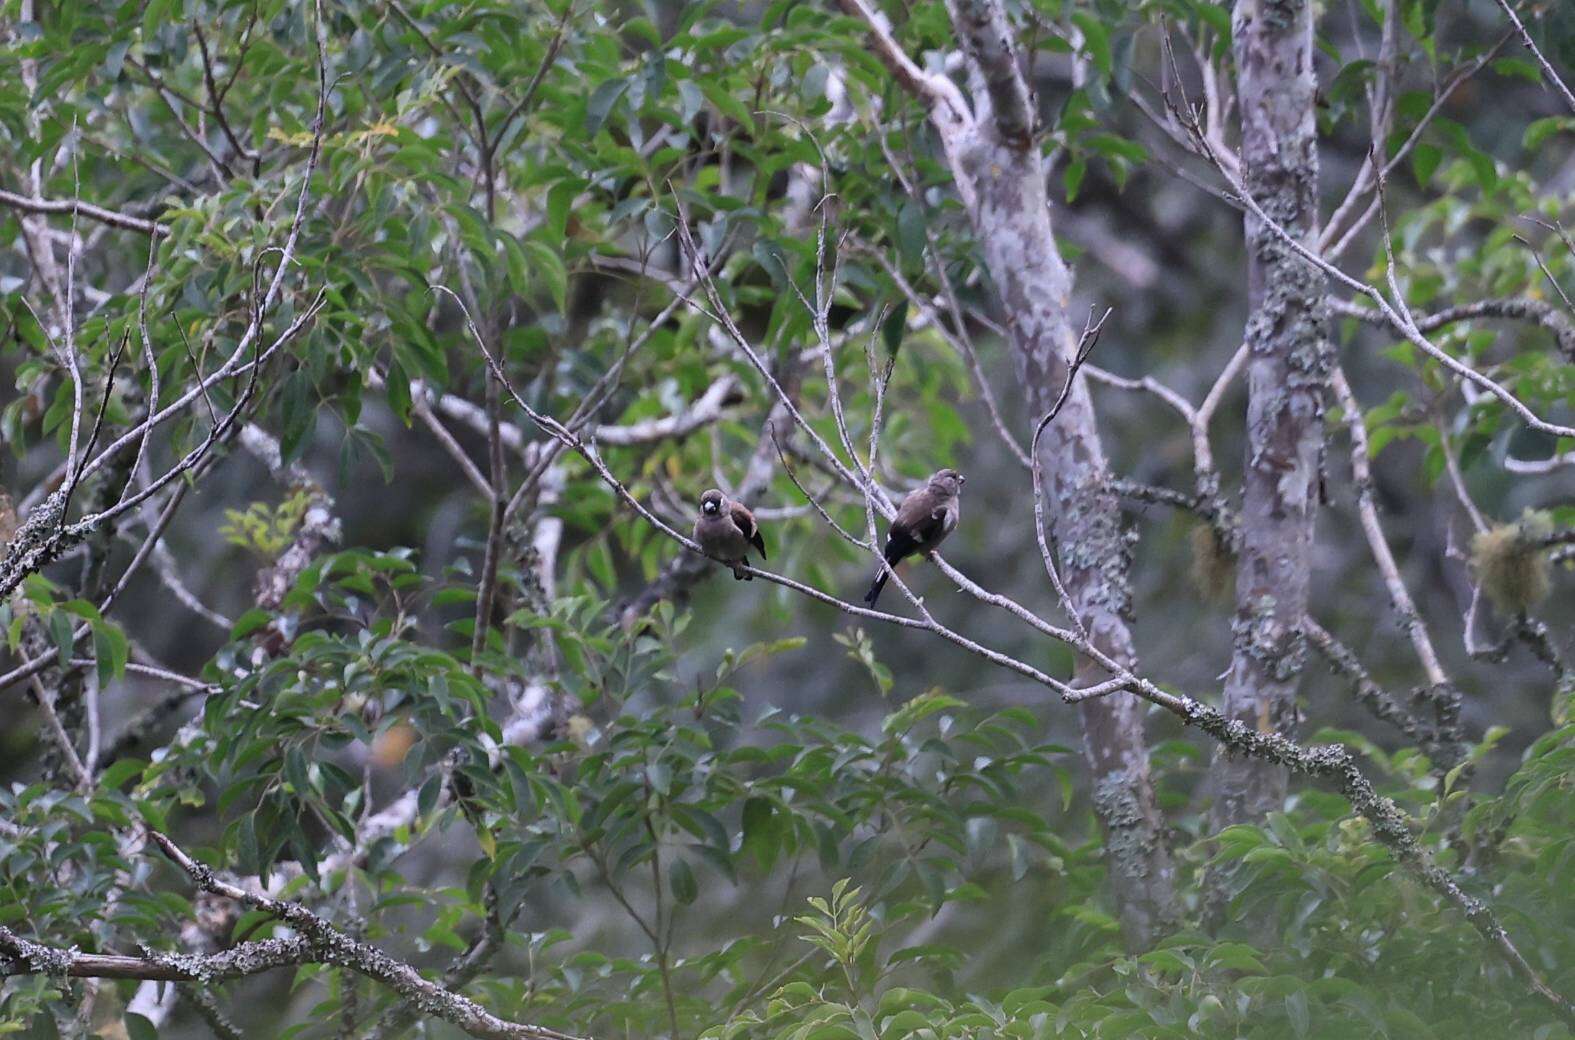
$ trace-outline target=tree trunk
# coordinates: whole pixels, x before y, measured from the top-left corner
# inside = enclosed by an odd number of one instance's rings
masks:
[[[957,0],[947,5],[967,60],[971,96],[967,97],[947,75],[929,72],[914,63],[891,36],[886,18],[859,0],[840,0],[843,10],[869,25],[872,44],[899,84],[926,105],[1001,304],[1020,376],[1035,421],[1051,409],[1065,384],[1079,341],[1069,317],[1071,278],[1053,238],[1030,91],[1018,64],[1011,28],[998,0]],[[1076,613],[1101,651],[1124,666],[1135,667],[1135,654],[1126,621],[1130,611],[1129,554],[1090,396],[1080,379],[1057,418],[1040,439],[1040,456],[1064,582]],[[1166,845],[1149,771],[1140,704],[1128,693],[1082,701],[1080,711],[1097,810],[1104,832],[1113,895],[1127,943],[1145,948],[1178,920],[1174,867]],[[1080,660],[1077,677],[1086,684],[1105,677],[1096,665]]]
[[[1080,378],[1056,419],[1041,437],[1039,452],[1062,580],[1092,641],[1119,664],[1135,669],[1136,656],[1127,622],[1131,606],[1130,557],[1090,395]],[[1048,412],[1059,396],[1078,337],[1067,317],[1070,277],[1055,248],[1036,162],[1027,168],[1000,166],[1003,176],[979,178],[975,225],[988,269],[1000,295],[1029,409],[1036,418]],[[1176,921],[1174,874],[1150,777],[1140,702],[1130,694],[1119,694],[1080,702],[1078,706],[1096,811],[1103,827],[1114,897],[1128,942],[1144,948]],[[1090,686],[1110,676],[1086,658],[1078,659],[1078,684]]]
[[[1250,351],[1248,418],[1233,660],[1224,695],[1225,714],[1261,732],[1292,733],[1295,727],[1297,686],[1306,654],[1301,622],[1307,603],[1323,437],[1324,397],[1330,371],[1324,276],[1251,214],[1246,219],[1250,314],[1244,336]],[[1316,238],[1318,162],[1314,99],[1312,0],[1238,0],[1234,17],[1234,42],[1242,133],[1241,156],[1245,187],[1274,221],[1306,243]],[[1262,760],[1236,757],[1222,747],[1214,767],[1216,794],[1212,820],[1215,827],[1260,820],[1284,803],[1287,770]]]
[[[974,90],[978,118],[966,132],[954,135],[951,157],[984,261],[1001,303],[1028,404],[1035,421],[1049,411],[1061,393],[1080,338],[1070,319],[1071,278],[1053,237],[1039,151],[1031,135],[1033,120],[1003,14],[993,0],[966,0],[953,8],[958,28],[986,91]],[[1127,621],[1130,614],[1129,550],[1087,386],[1079,378],[1063,408],[1040,440],[1040,458],[1064,584],[1092,641],[1119,664],[1135,669],[1136,657]],[[1128,944],[1145,948],[1177,922],[1175,875],[1150,777],[1140,701],[1125,693],[1081,702],[1079,708],[1096,809],[1103,828],[1114,897]],[[1078,679],[1086,686],[1109,676],[1085,658],[1078,663]]]

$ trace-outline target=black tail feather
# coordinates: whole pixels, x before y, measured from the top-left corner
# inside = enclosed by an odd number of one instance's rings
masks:
[[[868,606],[873,608],[887,581],[889,573],[883,566],[877,573],[862,601]]]
[[[873,607],[891,574],[890,568],[895,568],[897,564],[914,550],[916,544],[906,531],[898,529],[889,534],[883,551],[883,555],[887,565],[879,568],[864,598],[866,604]]]

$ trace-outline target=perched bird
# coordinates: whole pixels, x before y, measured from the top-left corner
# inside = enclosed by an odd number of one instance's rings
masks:
[[[868,605],[874,606],[889,576],[888,566],[893,569],[904,558],[919,553],[928,553],[937,547],[957,525],[960,513],[960,492],[966,478],[953,469],[942,469],[933,474],[925,484],[907,495],[903,500],[889,528],[883,554],[887,565],[878,570],[863,601]]]
[[[710,489],[702,494],[700,515],[694,524],[693,537],[707,554],[721,560],[732,568],[736,580],[752,580],[752,576],[742,570],[750,546],[756,548],[763,560],[767,558],[766,548],[755,519],[748,508],[737,502],[730,502],[720,490]]]

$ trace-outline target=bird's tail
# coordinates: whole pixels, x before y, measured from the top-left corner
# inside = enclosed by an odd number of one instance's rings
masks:
[[[885,565],[879,567],[864,598],[865,605],[874,606],[892,571],[897,565],[913,549],[913,543],[905,532],[894,532],[889,535],[883,550]]]
[[[868,606],[873,608],[881,593],[888,579],[889,571],[883,565],[877,572],[868,590],[863,598],[863,602]]]

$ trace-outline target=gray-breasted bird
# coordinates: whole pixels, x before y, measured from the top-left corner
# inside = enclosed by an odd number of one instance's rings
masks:
[[[711,489],[704,492],[701,499],[701,512],[694,525],[693,536],[706,553],[724,562],[732,568],[736,580],[752,580],[752,576],[744,572],[743,568],[750,545],[757,549],[763,560],[767,558],[766,548],[757,524],[750,510],[739,502],[730,502],[720,490]]]
[[[933,474],[925,484],[907,495],[903,500],[888,531],[883,553],[886,564],[893,568],[904,558],[919,553],[927,553],[937,547],[957,525],[960,514],[960,492],[966,478],[953,469],[942,469]],[[874,606],[889,576],[889,569],[884,566],[878,570],[863,601],[868,605]]]

